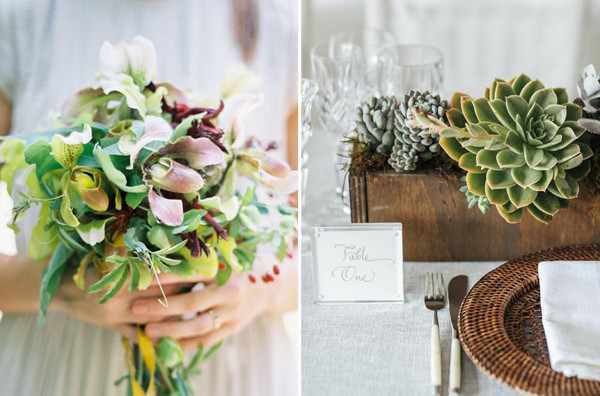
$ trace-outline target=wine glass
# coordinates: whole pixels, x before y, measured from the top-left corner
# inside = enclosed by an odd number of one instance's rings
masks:
[[[333,157],[336,171],[336,196],[330,204],[326,213],[336,221],[349,216],[350,208],[344,203],[344,193],[345,167],[348,162],[350,146],[345,136],[350,133],[364,84],[363,72],[364,68],[361,48],[356,44],[344,42],[340,43],[330,41],[314,47],[311,52],[311,61],[312,77],[320,89],[314,100],[315,108],[321,122],[332,138],[335,149]]]
[[[360,96],[375,95],[378,91],[378,77],[379,53],[384,49],[395,45],[395,39],[393,34],[387,30],[376,28],[366,28],[361,30],[341,32],[334,34],[330,40],[330,45],[336,47],[346,45],[354,45],[359,47],[362,53],[364,68],[364,93]]]
[[[428,91],[433,94],[442,94],[443,84],[443,53],[435,47],[420,45],[399,45],[386,48],[379,53],[378,80],[379,90],[382,95],[393,95],[401,97],[413,90],[417,90],[421,92]]]
[[[304,254],[310,250],[309,223],[306,214],[307,212],[304,206],[306,202],[306,190],[308,174],[308,163],[309,155],[306,146],[312,135],[312,117],[311,112],[313,102],[318,91],[318,87],[315,82],[307,78],[303,78],[302,83],[301,112],[301,167],[302,187],[301,194],[302,216],[302,250]]]

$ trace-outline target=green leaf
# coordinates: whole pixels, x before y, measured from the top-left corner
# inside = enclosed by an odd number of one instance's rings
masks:
[[[501,168],[512,168],[519,167],[525,165],[525,159],[523,155],[514,152],[508,149],[500,151],[496,157],[497,162]]]
[[[486,172],[482,168],[477,165],[476,155],[475,155],[471,153],[465,153],[460,157],[459,162],[459,166],[463,169],[469,172],[478,173],[484,173]]]
[[[489,102],[490,106],[496,117],[500,122],[504,126],[509,129],[514,129],[516,125],[514,120],[511,117],[507,109],[506,110],[506,105],[505,101],[497,99]]]
[[[529,104],[532,105],[537,102],[543,109],[549,106],[558,104],[558,97],[553,89],[548,88],[546,89],[539,90],[534,93],[529,100]]]
[[[513,186],[508,188],[508,197],[510,200],[510,202],[518,208],[523,208],[532,203],[536,198],[538,193],[529,188],[523,188],[519,186]]]
[[[537,80],[532,80],[525,85],[519,95],[521,97],[528,103],[530,99],[535,92],[544,88],[544,86],[540,81],[536,79]]]
[[[528,205],[527,210],[532,216],[534,218],[539,221],[544,223],[547,224],[552,220],[553,216],[547,214],[542,211],[537,207],[533,205]]]
[[[489,170],[487,173],[487,181],[489,184],[490,188],[494,189],[503,188],[507,188],[517,184],[511,174],[510,170],[497,171],[493,170]]]
[[[486,174],[482,173],[483,174],[479,174],[469,172],[466,177],[466,181],[468,189],[472,193],[479,196],[485,196]]]
[[[485,188],[485,195],[492,204],[498,205],[502,205],[506,204],[509,200],[508,195],[506,189],[492,189],[487,182]]]
[[[466,151],[462,146],[457,139],[444,137],[442,136],[439,141],[440,145],[448,155],[449,157],[458,162],[460,158]]]
[[[2,166],[0,168],[0,180],[4,180],[7,184],[7,189],[10,194],[12,191],[12,184],[19,169],[23,169],[26,165],[25,159],[23,154],[25,149],[25,145],[22,141],[15,139],[9,139],[0,145],[0,162],[2,162]]]
[[[504,100],[505,98],[509,96],[515,95],[517,94],[511,85],[505,82],[497,82],[495,90],[494,97],[496,99]]]
[[[503,207],[505,206],[496,206],[498,212],[508,223],[513,224],[520,222],[523,212],[522,208],[512,211],[508,211]]]
[[[295,215],[298,211],[298,209],[296,208],[281,204],[278,204],[277,209],[280,214],[285,215]]]
[[[558,197],[568,199],[572,199],[577,197],[579,192],[579,186],[577,182],[573,177],[566,173],[565,177],[556,177],[550,185],[549,184],[548,190]]]
[[[137,208],[144,198],[146,198],[147,194],[146,192],[141,192],[137,193],[133,192],[127,192],[125,196],[125,200],[128,206],[129,206],[133,209]]]
[[[539,181],[529,186],[532,190],[539,191],[546,191],[553,177],[553,171],[549,170],[542,170],[542,176]]]
[[[29,164],[35,165],[35,173],[41,188],[48,197],[52,197],[54,194],[48,187],[44,181],[44,176],[50,172],[57,169],[61,169],[62,167],[54,158],[51,154],[52,149],[49,143],[42,141],[38,141],[27,148],[24,152],[25,161]]]
[[[522,96],[514,95],[506,98],[506,106],[509,114],[514,121],[517,121],[517,116],[521,116],[521,119],[525,119],[527,115],[529,110],[529,106],[526,100],[521,97]]]
[[[105,240],[105,226],[107,222],[117,219],[114,217],[108,217],[110,218],[103,219],[93,220],[85,224],[81,224],[81,225],[75,229],[83,241],[90,245],[94,245],[101,242]]]
[[[521,74],[512,81],[512,88],[514,89],[515,93],[519,95],[523,89],[531,80],[527,75],[523,74]]]
[[[479,121],[475,112],[473,101],[474,100],[468,99],[462,101],[461,106],[462,112],[465,118],[469,124],[477,124]]]
[[[585,176],[587,176],[591,169],[591,165],[590,161],[584,161],[581,165],[573,169],[571,169],[567,172],[577,181],[578,181],[582,180]]]
[[[156,252],[155,253],[155,254],[166,255],[173,254],[177,252],[182,249],[185,245],[187,241],[183,240],[172,246],[168,246]]]
[[[505,143],[507,147],[516,153],[522,154],[524,151],[524,142],[520,135],[518,133],[511,130],[507,135],[505,139]]]
[[[201,224],[203,220],[202,218],[207,212],[206,210],[192,209],[185,212],[182,224],[178,226],[170,228],[174,234],[186,233],[191,232],[197,229]]]
[[[120,279],[120,277],[127,267],[126,265],[120,265],[107,274],[103,276],[100,280],[92,285],[88,289],[88,293],[95,293],[102,290],[107,287],[112,283]]]
[[[242,224],[249,230],[254,232],[258,232],[258,227],[261,220],[261,216],[258,210],[255,206],[246,206],[241,209],[239,213],[238,217]]]
[[[104,92],[107,94],[111,92],[118,92],[124,95],[129,108],[137,110],[143,120],[146,115],[146,104],[145,106],[146,99],[138,87],[131,76],[123,74],[116,74],[111,76],[105,76],[101,79],[100,84]]]
[[[479,167],[497,170],[502,170],[498,163],[496,159],[498,152],[499,151],[482,150],[476,155],[476,163]]]
[[[538,209],[548,215],[553,216],[559,211],[560,207],[560,203],[558,199],[554,194],[548,193],[540,192],[533,203]]]
[[[31,257],[36,260],[44,259],[54,251],[58,243],[57,228],[55,225],[51,225],[52,221],[50,206],[49,202],[42,203],[35,227],[32,230],[32,235],[28,247],[28,252]]]
[[[37,142],[42,142],[49,143],[54,135],[59,134],[64,136],[68,136],[71,132],[80,130],[81,129],[78,125],[73,127],[61,128],[36,132],[15,135],[5,136],[0,136],[0,141],[4,140],[13,139],[17,139],[25,143],[25,146],[28,147]]]
[[[77,227],[80,223],[76,216],[73,214],[73,210],[70,204],[70,200],[68,195],[64,195],[61,199],[60,214],[63,221],[68,225],[72,227]]]
[[[280,262],[284,260],[287,254],[288,246],[284,236],[282,235],[281,234],[278,248],[275,254],[275,256]]]
[[[73,252],[68,249],[63,245],[59,243],[49,263],[47,268],[44,269],[42,276],[40,296],[40,310],[39,321],[41,325],[45,325],[45,317],[47,310],[57,291],[62,279],[66,265]]]
[[[532,168],[538,165],[542,160],[544,156],[544,154],[543,150],[540,150],[535,148],[528,145],[524,145],[524,155],[527,165],[531,168]]]
[[[540,163],[533,168],[533,169],[545,171],[550,170],[555,167],[557,163],[557,159],[551,154],[545,151],[544,150],[543,157]]]
[[[219,270],[216,276],[217,284],[219,286],[223,286],[229,279],[232,273],[232,269],[230,265],[226,264],[226,266],[224,270]]]
[[[537,182],[542,178],[543,172],[536,170],[530,168],[526,166],[523,166],[519,168],[511,168],[511,175],[515,181],[520,187],[524,188],[528,187]],[[510,196],[510,190],[509,193]]]
[[[474,110],[479,121],[482,122],[487,122],[500,123],[500,122],[495,115],[490,105],[488,100],[481,98],[473,101]]]
[[[124,174],[115,167],[111,159],[111,156],[102,150],[98,144],[94,149],[94,155],[108,179],[120,189],[127,192],[136,193],[147,193],[148,189],[145,185],[127,186],[127,180]]]

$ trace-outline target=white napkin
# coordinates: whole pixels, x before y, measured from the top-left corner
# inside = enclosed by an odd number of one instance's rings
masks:
[[[591,379],[600,380],[600,262],[584,261],[556,261],[539,263],[538,269],[540,281],[540,294],[543,325],[547,341],[551,365],[554,370],[561,372],[567,376],[576,376],[582,379]]]

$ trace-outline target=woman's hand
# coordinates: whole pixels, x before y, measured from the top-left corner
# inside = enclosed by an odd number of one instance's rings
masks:
[[[203,289],[168,297],[168,308],[161,305],[156,298],[141,298],[134,303],[132,309],[133,314],[140,317],[165,315],[179,317],[186,314],[195,313],[200,313],[193,318],[182,320],[172,320],[148,323],[145,329],[146,334],[151,338],[156,340],[163,337],[170,336],[179,341],[183,349],[196,349],[201,343],[206,348],[212,346],[243,329],[257,316],[266,310],[268,293],[264,285],[251,283],[247,275],[234,273],[225,285],[218,287],[215,280],[205,280]],[[173,276],[160,277],[164,288],[165,283],[176,282],[165,285],[170,287],[176,285],[180,282],[190,282]],[[212,315],[218,316],[216,320]]]
[[[165,312],[155,315],[137,315],[130,310],[135,299],[145,298],[156,301],[163,296],[158,286],[154,285],[143,291],[137,290],[130,294],[126,283],[119,292],[105,303],[99,305],[98,301],[104,292],[91,294],[77,287],[73,281],[71,274],[66,274],[52,304],[50,309],[64,311],[84,321],[103,327],[115,330],[133,341],[137,341],[136,325],[169,319],[169,314]],[[95,268],[89,268],[86,273],[86,288],[99,279]],[[181,285],[172,284],[163,286],[164,291],[167,296],[172,295],[181,291]]]

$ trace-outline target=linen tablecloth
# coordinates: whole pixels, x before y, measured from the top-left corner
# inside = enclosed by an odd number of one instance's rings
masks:
[[[470,287],[486,273],[501,264],[500,262],[472,262],[404,263],[405,302],[390,304],[314,304],[311,257],[305,254],[302,259],[302,396],[364,396],[431,395],[430,374],[430,328],[432,324],[432,312],[426,309],[423,302],[423,295],[426,271],[442,271],[446,284],[454,275],[468,274]],[[462,395],[516,395],[513,390],[488,377],[462,353]],[[439,314],[442,353],[443,395],[447,394],[451,336],[451,323],[447,305]]]

